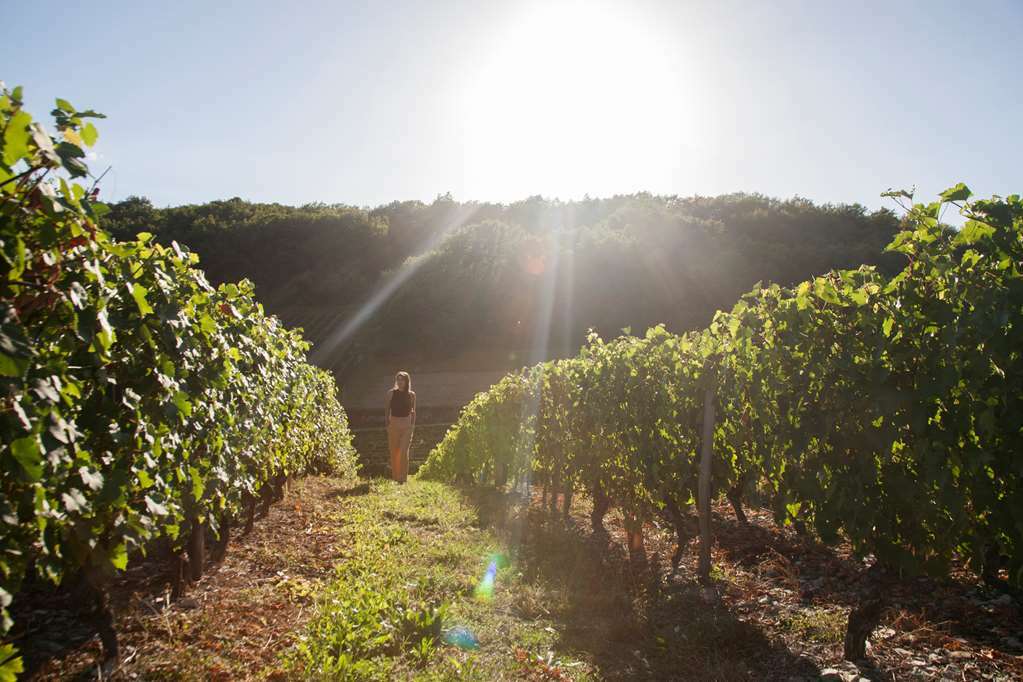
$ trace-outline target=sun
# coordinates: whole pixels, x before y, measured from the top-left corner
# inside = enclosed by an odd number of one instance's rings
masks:
[[[659,177],[669,181],[692,127],[686,75],[673,60],[664,36],[639,12],[578,1],[537,5],[519,16],[470,75],[459,99],[467,187],[473,196],[490,196],[493,187],[517,197],[540,193],[565,198],[643,189],[641,185]]]

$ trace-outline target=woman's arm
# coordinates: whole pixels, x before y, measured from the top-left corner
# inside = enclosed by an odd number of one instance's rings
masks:
[[[411,408],[410,415],[411,419],[410,422],[411,428],[415,426],[416,415],[415,406],[416,402],[416,398],[415,393],[411,393]]]
[[[390,416],[390,404],[391,392],[389,391],[387,396],[387,400],[385,404],[385,427],[389,426]]]

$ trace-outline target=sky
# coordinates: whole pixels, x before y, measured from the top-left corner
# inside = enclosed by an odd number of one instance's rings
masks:
[[[36,0],[14,4],[5,11],[5,51],[0,80],[25,87],[27,110],[46,121],[55,96],[107,114],[91,166],[97,174],[112,166],[101,187],[107,202],[142,194],[161,207],[233,197],[290,204],[321,202],[366,206],[449,193],[459,200],[512,201],[536,194],[564,200],[645,191],[659,194],[712,195],[740,191],[877,207],[891,204],[878,196],[888,188],[915,188],[923,200],[962,180],[982,196],[1023,192],[1023,94],[1018,87],[1023,51],[1023,1],[938,2],[688,2],[676,0],[501,2],[213,2],[205,1],[64,3]]]

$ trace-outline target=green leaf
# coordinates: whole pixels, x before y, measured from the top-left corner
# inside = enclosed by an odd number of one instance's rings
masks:
[[[76,112],[78,118],[96,118],[105,119],[107,115],[90,110]]]
[[[84,125],[81,129],[80,134],[83,141],[87,146],[92,147],[98,139],[99,133],[95,126],[90,122]]]
[[[116,335],[109,322],[105,309],[102,309],[97,312],[97,320],[100,330],[96,335],[96,337],[103,351],[108,351],[116,339]]]
[[[963,183],[961,182],[951,188],[947,189],[943,192],[940,195],[942,199],[949,202],[958,201],[963,201],[967,199],[972,195],[971,190]]]
[[[88,168],[80,159],[85,158],[85,152],[77,145],[67,141],[63,141],[58,144],[56,148],[56,152],[64,167],[72,177],[83,177],[88,174]]]
[[[192,491],[193,497],[196,501],[201,500],[205,487],[203,478],[200,472],[196,467],[190,466],[189,469],[189,473],[192,484]]]
[[[0,324],[0,376],[23,378],[27,372],[32,355],[32,350],[24,330],[18,320],[13,308],[3,304],[2,312],[3,320]]]
[[[23,111],[19,111],[10,118],[4,131],[3,161],[8,167],[12,167],[20,160],[29,156],[29,142],[31,138],[30,126],[32,119],[31,115]]]
[[[912,202],[915,191],[905,190],[894,190],[890,188],[888,191],[881,193],[880,197],[895,198],[906,198]]]
[[[118,570],[123,570],[127,567],[128,559],[128,555],[127,548],[125,543],[120,543],[113,548],[108,558],[112,567]]]
[[[207,333],[212,333],[216,330],[217,326],[215,322],[212,317],[208,314],[203,314],[199,320],[200,324],[200,328]]]
[[[974,220],[968,220],[956,236],[955,241],[958,244],[973,244],[986,238],[993,236],[996,232],[995,228],[984,223]]]
[[[182,391],[177,391],[174,395],[172,400],[179,411],[187,417],[191,415],[192,411],[192,404],[189,400],[188,394]]]
[[[140,313],[143,317],[154,312],[153,308],[151,307],[146,298],[149,290],[136,282],[132,287],[132,294]]]
[[[729,321],[727,325],[729,332],[731,337],[736,337],[740,328],[741,324],[741,320],[737,317],[732,317]]]
[[[809,306],[809,296],[811,289],[811,285],[809,281],[804,281],[797,287],[796,294],[796,302],[798,310],[803,310]]]
[[[75,111],[74,107],[66,100],[61,98],[56,98],[56,105],[58,109],[67,113],[73,114]]]
[[[17,649],[11,644],[0,644],[0,682],[16,682],[18,675],[24,671],[22,658],[17,655]]]
[[[20,464],[31,481],[39,480],[43,472],[41,447],[37,436],[33,435],[14,440],[10,445],[10,452]]]
[[[817,296],[828,303],[836,304],[840,304],[840,300],[835,286],[828,280],[824,278],[817,278],[814,282],[814,291]]]
[[[980,253],[973,249],[968,249],[963,253],[961,261],[963,265],[969,268],[978,264],[983,258]]]

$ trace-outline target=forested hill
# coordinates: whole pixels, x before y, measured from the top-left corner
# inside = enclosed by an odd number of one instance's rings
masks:
[[[890,273],[902,265],[898,257],[883,251],[897,229],[898,219],[888,210],[869,212],[860,205],[817,205],[805,199],[780,200],[748,194],[682,198],[640,194],[565,202],[534,197],[510,204],[459,202],[443,195],[431,203],[407,201],[366,209],[342,205],[311,204],[299,207],[252,203],[237,199],[159,209],[138,196],[114,204],[104,223],[119,237],[132,237],[139,231],[152,232],[160,242],[178,241],[200,254],[202,266],[214,282],[253,279],[259,300],[290,324],[302,325],[315,345],[340,328],[374,294],[404,272],[407,276],[355,335],[316,359],[341,374],[354,362],[380,356],[422,363],[461,352],[484,350],[496,357],[524,357],[544,320],[551,319],[548,355],[573,354],[590,326],[609,336],[628,326],[638,331],[662,321],[674,332],[705,326],[717,308],[727,309],[757,281],[791,284],[831,269],[877,264]]]

